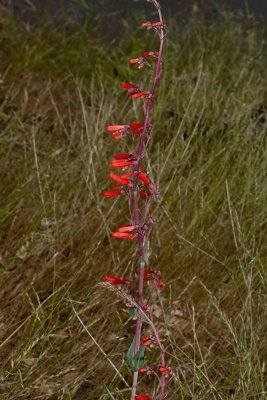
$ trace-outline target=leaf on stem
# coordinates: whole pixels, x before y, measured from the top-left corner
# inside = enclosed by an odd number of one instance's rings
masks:
[[[127,353],[127,360],[128,364],[132,371],[136,372],[139,368],[143,368],[144,366],[144,356],[145,348],[141,345],[140,349],[135,353],[135,336]]]

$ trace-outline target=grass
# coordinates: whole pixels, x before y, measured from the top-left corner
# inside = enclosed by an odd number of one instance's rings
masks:
[[[0,118],[0,228],[0,332],[1,342],[0,393],[3,400],[28,399],[89,400],[109,398],[108,390],[118,399],[128,399],[131,373],[125,363],[125,355],[132,337],[134,327],[118,298],[96,286],[106,272],[129,277],[136,267],[135,250],[124,243],[110,240],[110,231],[127,222],[128,212],[123,201],[103,200],[100,193],[108,188],[109,161],[118,147],[104,131],[104,125],[138,119],[140,108],[132,108],[130,99],[125,105],[125,93],[119,90],[119,83],[127,79],[134,82],[140,75],[127,67],[126,59],[150,47],[148,34],[137,32],[111,44],[94,37],[89,26],[66,36],[55,33],[49,26],[32,33],[2,17],[0,33],[1,51]],[[179,30],[174,24],[169,29],[164,76],[159,90],[154,122],[155,132],[147,162],[150,175],[161,186],[161,195],[154,212],[158,220],[151,243],[153,264],[161,268],[167,287],[154,305],[154,311],[175,376],[167,399],[222,399],[266,399],[266,304],[267,283],[266,260],[266,66],[266,36],[251,20],[227,16],[220,23],[204,24],[196,20]],[[153,393],[153,383],[144,378],[141,385],[146,392]],[[126,151],[128,144],[124,143],[119,148]],[[153,352],[145,356],[153,361]]]

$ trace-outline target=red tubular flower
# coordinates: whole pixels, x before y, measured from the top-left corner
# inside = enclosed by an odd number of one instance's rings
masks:
[[[113,284],[113,285],[128,284],[131,282],[127,279],[121,279],[113,276],[107,275],[105,275],[104,277],[104,281],[105,280]]]
[[[129,127],[129,125],[109,125],[104,128],[108,131],[119,131]]]
[[[158,54],[160,53],[152,51],[151,51],[149,52],[145,52],[143,53],[143,57],[150,57],[150,56],[154,58],[158,58]]]
[[[112,160],[111,163],[111,167],[115,168],[126,167],[134,165],[134,161],[130,161],[118,160]]]
[[[114,186],[113,187],[114,190],[119,190],[120,188],[120,186],[116,186],[118,185]]]
[[[133,64],[138,64],[137,68],[140,69],[142,69],[145,65],[146,67],[146,65],[150,67],[150,65],[144,57],[139,57],[137,58],[136,58],[128,60],[128,63]]]
[[[121,133],[117,132],[113,132],[112,135],[115,140],[118,140],[123,138],[125,136]]]
[[[138,88],[138,85],[134,84],[126,83],[122,83],[119,85],[123,88],[129,89],[132,88]]]
[[[152,25],[150,26],[154,27],[158,27],[162,26],[161,22],[155,22],[150,24]]]
[[[153,399],[153,398],[152,396],[144,395],[136,395],[135,398],[135,400],[146,400]]]
[[[157,287],[160,289],[164,289],[165,287],[166,286],[164,282],[159,281]]]
[[[131,93],[127,94],[133,98],[137,98],[144,97],[148,98],[148,99],[152,97],[151,93],[147,91],[140,91],[142,92],[133,93],[129,92]]]
[[[142,373],[147,372],[147,368],[140,368],[139,367],[138,372]]]
[[[119,154],[115,155],[115,159],[118,160],[127,159],[131,159],[135,158],[133,154],[129,154],[128,153],[124,154]]]
[[[151,183],[147,177],[140,171],[139,174],[140,181],[141,179],[146,185],[150,186],[151,184]]]
[[[134,64],[132,63],[138,63],[139,62],[139,58],[135,58],[134,59],[130,59],[129,58],[128,63]]]
[[[146,198],[151,196],[151,192],[144,191],[140,191],[140,193],[139,193],[141,197]]]
[[[162,367],[158,370],[161,372],[165,372],[169,371],[169,368],[167,367]]]
[[[132,171],[126,174],[122,175],[121,174],[121,179],[128,179],[126,178],[130,177],[134,175],[134,172]]]
[[[128,185],[129,181],[126,179],[112,173],[110,173],[109,177],[116,182],[117,182],[123,185]]]
[[[133,98],[137,98],[141,97],[146,96],[146,92],[144,91],[136,93],[129,93],[129,97],[130,96]]]
[[[151,27],[151,22],[149,21],[145,22],[144,22],[140,24],[140,27]]]
[[[124,232],[113,232],[112,235],[113,238],[128,239],[132,240],[135,239],[135,234],[132,234]]]
[[[145,270],[144,273],[144,275],[150,275],[155,273],[155,271],[153,270]]]
[[[147,337],[145,336],[141,338],[142,343],[143,342],[146,342],[150,340],[150,337]]]
[[[108,192],[103,192],[102,195],[106,197],[120,196],[121,194],[120,192],[112,191],[106,191]]]
[[[143,127],[144,125],[144,123],[132,123],[131,125],[130,123],[130,127],[134,129]]]
[[[129,232],[134,230],[135,229],[137,228],[133,225],[128,225],[123,227],[122,227],[118,229],[118,232]]]

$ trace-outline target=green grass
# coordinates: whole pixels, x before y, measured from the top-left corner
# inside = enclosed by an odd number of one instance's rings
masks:
[[[87,27],[65,37],[47,27],[30,34],[23,27],[2,19],[0,34],[1,51],[0,118],[0,339],[0,386],[1,400],[30,399],[89,400],[109,398],[105,384],[116,399],[128,399],[131,374],[124,360],[135,327],[119,300],[96,285],[105,273],[129,277],[137,267],[136,249],[123,242],[110,240],[110,232],[128,221],[128,210],[123,200],[102,199],[101,192],[109,188],[109,161],[116,150],[131,148],[131,142],[114,143],[104,130],[106,124],[135,121],[142,111],[137,100],[133,105],[118,85],[126,79],[134,82],[145,76],[128,68],[126,59],[152,47],[148,42],[152,34],[139,32],[110,43],[100,42]],[[151,242],[151,265],[161,268],[167,288],[155,302],[154,310],[161,335],[165,336],[168,361],[176,375],[167,398],[184,400],[233,399],[266,399],[266,320],[267,273],[266,266],[266,160],[266,86],[267,68],[265,35],[249,20],[226,17],[222,22],[205,25],[195,21],[179,30],[174,25],[169,29],[165,61],[165,71],[158,94],[154,117],[154,135],[147,162],[151,177],[160,184],[161,196],[153,210],[158,220]],[[153,394],[154,383],[144,378],[139,389]],[[157,354],[148,351],[145,359],[158,362]]]

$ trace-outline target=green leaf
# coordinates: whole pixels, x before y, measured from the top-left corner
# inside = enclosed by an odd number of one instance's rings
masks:
[[[137,311],[136,307],[129,307],[128,310],[131,316],[132,317],[136,316]]]
[[[144,366],[144,359],[145,347],[143,346],[141,346],[138,352],[135,354],[133,362],[134,369],[132,370],[136,371],[140,368],[143,368]]]
[[[128,348],[127,357],[126,356],[127,360],[127,361],[130,368],[133,369],[132,367],[133,365],[133,361],[135,354],[135,335],[133,339],[133,340],[129,349]]]
[[[107,392],[109,396],[109,399],[111,400],[115,400],[114,396],[113,395],[110,391],[106,385],[104,385]]]
[[[127,353],[127,360],[128,364],[132,371],[136,372],[139,368],[143,368],[144,366],[144,355],[145,349],[142,345],[139,350],[139,351],[135,353],[135,336]]]

